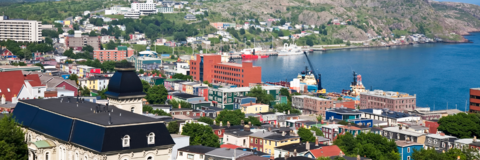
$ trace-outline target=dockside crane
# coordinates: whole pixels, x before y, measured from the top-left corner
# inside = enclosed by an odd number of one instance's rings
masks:
[[[304,53],[304,54],[308,62],[313,74],[314,74],[314,76],[317,82],[317,94],[326,94],[326,89],[322,88],[321,79],[321,74],[319,74],[317,75],[313,66],[305,50]]]

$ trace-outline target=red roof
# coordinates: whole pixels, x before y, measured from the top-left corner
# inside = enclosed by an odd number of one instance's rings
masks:
[[[25,80],[30,80],[29,82],[32,87],[40,86],[44,86],[46,85],[42,85],[40,80],[38,74],[29,74],[31,75],[26,75],[25,78]]]
[[[12,98],[15,94],[17,97],[24,83],[24,77],[21,71],[10,71],[8,72],[0,72],[0,78],[2,81],[0,84],[0,94],[5,96],[7,102],[8,101],[12,101]]]
[[[241,147],[236,145],[230,144],[224,144],[219,147],[221,148],[228,148],[232,149],[241,148]]]
[[[336,156],[340,155],[341,151],[339,147],[335,145],[331,145],[333,146],[323,146],[323,147],[311,150],[310,151],[316,158],[323,157],[327,157]]]

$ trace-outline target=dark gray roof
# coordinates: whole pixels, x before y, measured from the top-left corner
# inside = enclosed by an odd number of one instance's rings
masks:
[[[202,146],[198,145],[194,145],[192,146],[188,146],[181,148],[178,149],[178,151],[181,151],[193,153],[204,154],[211,151],[217,149],[213,147]]]
[[[299,153],[308,151],[306,147],[306,143],[294,143],[296,144],[291,144],[283,146],[277,147],[276,148],[283,150],[288,151],[292,153],[296,150],[298,154]],[[310,150],[319,148],[323,146],[328,146],[321,144],[315,145],[315,143],[310,143],[309,142]]]
[[[293,138],[300,138],[296,136],[292,136],[288,135],[283,136],[280,134],[273,134],[275,135],[268,136],[263,139],[276,140],[281,140]]]
[[[172,95],[176,97],[183,98],[181,99],[196,98],[201,96],[191,95],[193,94],[181,93],[173,93]]]
[[[40,108],[54,113],[71,117],[86,121],[97,124],[109,126],[109,113],[113,125],[131,124],[135,123],[154,122],[159,120],[123,110],[118,108],[114,106],[100,106],[99,104],[93,103],[86,101],[83,103],[76,103],[76,97],[63,97],[64,98],[41,99],[21,100],[20,103],[30,104]],[[107,112],[103,111],[103,109],[107,109],[114,112]],[[95,111],[99,105],[100,112]],[[70,103],[68,102],[70,98]]]
[[[361,112],[360,111],[348,108],[334,108],[326,111],[331,112],[333,112],[339,114],[359,114],[363,113]]]
[[[386,117],[395,119],[414,116],[416,115],[413,115],[401,112],[389,111],[391,110],[387,110],[385,111],[381,111],[383,112],[379,115],[377,114],[375,115]],[[359,111],[367,113],[373,114],[373,109],[363,109],[359,110]]]
[[[248,132],[239,130],[235,130],[231,129],[233,130],[226,130],[224,134],[233,135],[231,136],[240,137],[246,137],[250,135],[251,133],[252,135],[252,132]]]
[[[118,98],[122,99],[124,98],[139,97],[143,97],[146,95],[143,91],[143,87],[141,81],[136,72],[132,69],[128,68],[129,69],[117,69],[117,70],[113,75],[110,80],[108,86],[108,90],[105,94],[109,97],[114,98]]]

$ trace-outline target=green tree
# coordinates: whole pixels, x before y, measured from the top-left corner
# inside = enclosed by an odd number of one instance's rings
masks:
[[[67,33],[70,35],[74,35],[74,30],[69,30]]]
[[[439,119],[438,123],[439,125],[438,129],[448,135],[451,135],[460,138],[467,138],[475,136],[479,137],[480,135],[480,121],[479,117],[475,114],[471,114],[459,113],[458,114],[446,116]]]
[[[272,95],[268,94],[266,90],[262,90],[264,89],[260,86],[258,85],[250,89],[250,91],[247,96],[254,97],[258,98],[257,99],[257,103],[261,103],[269,105],[271,101],[275,100],[274,99]]]
[[[302,142],[315,142],[316,139],[312,132],[308,129],[301,127],[298,130],[298,134],[301,139]]]
[[[349,46],[351,46],[351,42],[349,41],[347,41],[346,45]]]
[[[324,136],[323,132],[321,131],[322,130],[314,126],[313,125],[310,129],[311,131],[315,131],[316,136]]]
[[[180,101],[180,100],[178,101],[174,99],[167,102],[171,105],[172,105],[173,108],[178,108],[179,104],[182,108],[191,108],[191,104],[185,101]]]
[[[342,157],[337,156],[332,160],[346,160],[346,159]]]
[[[213,125],[213,119],[208,117],[201,117],[197,120],[200,122],[203,122],[209,124],[209,125]]]
[[[16,122],[14,118],[10,115],[5,115],[0,121],[0,159],[11,160],[18,159],[27,159],[28,157],[28,150],[27,145],[25,141],[24,133],[20,127]]]
[[[75,74],[71,74],[69,77],[69,79],[75,81],[78,86],[78,76]]]
[[[90,96],[90,92],[91,92],[86,86],[84,87],[83,88],[81,92],[81,96]]]
[[[39,63],[36,63],[33,65],[41,67],[41,69],[45,69],[44,68],[43,64]]]
[[[217,116],[216,121],[216,122],[218,126],[221,121],[224,124],[222,125],[227,125],[227,121],[230,122],[231,125],[240,125],[242,120],[245,118],[245,114],[239,110],[238,109],[236,110],[224,110],[220,111],[219,115]]]
[[[290,111],[291,114],[297,114],[301,113],[300,110],[292,108],[291,103],[291,102],[287,103],[288,104],[283,103],[275,104],[273,108],[276,110],[274,111],[281,112],[285,113],[289,111]]]
[[[117,46],[114,41],[111,40],[107,43],[106,48],[106,49],[111,50],[115,49]]]
[[[323,119],[322,115],[319,114],[316,118],[318,122],[322,121]]]
[[[214,134],[212,129],[211,127],[196,123],[188,123],[183,127],[181,135],[186,135],[190,137],[190,145],[200,145],[212,147],[216,147],[216,148],[220,147],[219,138],[218,136]]]
[[[346,155],[354,157],[357,155],[364,155],[374,160],[393,159],[400,159],[400,154],[398,153],[398,149],[394,140],[390,140],[378,134],[370,133],[364,134],[366,133],[360,133],[355,137],[348,132],[343,135],[339,135],[333,143],[338,146]]]
[[[179,125],[177,121],[171,121],[170,123],[169,121],[167,128],[170,134],[177,134],[179,131]]]
[[[155,109],[154,111],[153,107],[152,107],[148,105],[144,105],[143,108],[143,112],[147,113],[147,112],[149,113],[156,114],[160,116],[171,116],[170,114],[165,112],[166,111]]]
[[[140,69],[138,73],[140,74],[144,74],[146,72],[142,69]]]
[[[97,33],[96,32],[92,30],[89,34],[89,36],[94,37],[92,36],[97,36]]]
[[[253,126],[261,126],[262,124],[259,120],[258,118],[252,116],[248,116],[250,117],[244,119],[244,121],[247,125],[249,121]]]
[[[315,160],[332,160],[328,157],[320,157]]]
[[[83,47],[82,50],[83,51],[93,52],[94,48],[92,46],[88,45],[87,45]]]
[[[47,37],[46,39],[45,37],[45,43],[52,45],[53,44],[53,40],[52,39]]]
[[[147,101],[151,104],[164,104],[167,99],[168,93],[168,92],[164,86],[162,85],[156,85],[148,89],[146,96]]]
[[[150,85],[147,81],[143,80],[141,80],[141,81],[143,88],[143,92],[147,93],[151,86]]]
[[[337,99],[338,101],[342,101],[344,99],[342,97],[338,97]]]
[[[306,41],[306,45],[313,46],[314,44],[312,40],[313,39],[307,39]]]
[[[239,35],[244,35],[245,33],[245,29],[243,28],[241,28],[239,32],[241,34]]]

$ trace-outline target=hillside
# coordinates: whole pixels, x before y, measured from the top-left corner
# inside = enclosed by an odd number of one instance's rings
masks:
[[[351,25],[340,27],[335,27],[328,31],[330,36],[347,40],[356,41],[368,40],[368,36],[388,36],[394,33],[397,35],[403,35],[415,33],[422,33],[430,37],[439,37],[446,40],[457,41],[464,41],[463,37],[459,36],[468,34],[469,32],[480,31],[480,6],[462,3],[444,2],[437,2],[425,0],[272,0],[268,1],[252,0],[239,0],[233,1],[210,2],[206,4],[211,11],[221,13],[223,19],[227,19],[242,23],[242,20],[248,18],[257,18],[261,21],[271,18],[283,18],[295,24],[321,25],[326,24],[333,19],[337,18],[341,21],[352,20]]]

